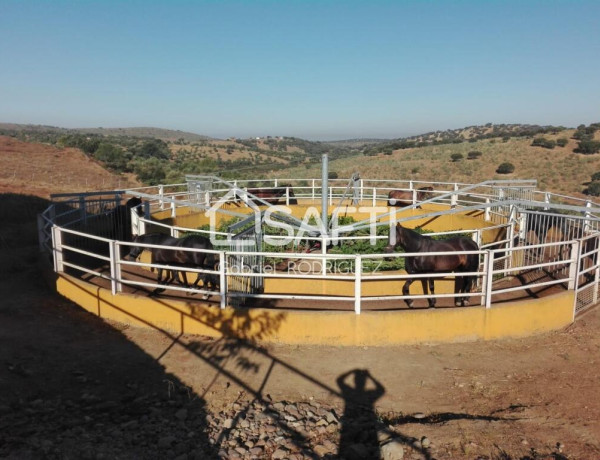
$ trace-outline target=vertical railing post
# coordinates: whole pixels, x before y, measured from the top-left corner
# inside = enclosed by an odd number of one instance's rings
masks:
[[[355,258],[355,275],[354,306],[355,314],[361,314],[361,293],[362,271],[362,258],[359,254]]]
[[[176,217],[176,204],[174,199],[171,203],[171,217],[174,218]]]
[[[159,185],[158,188],[159,195],[159,199],[160,209],[163,210],[164,210],[164,185]]]
[[[586,203],[586,208],[584,226],[583,225],[584,236],[588,234],[590,231],[590,224],[591,214],[589,210],[592,206],[591,200],[587,200]]]
[[[226,257],[225,252],[221,251],[219,254],[219,280],[220,300],[220,308],[225,310],[227,303],[227,282],[225,272],[226,274]]]
[[[581,241],[577,240],[573,242],[570,254],[569,277],[568,289],[573,290],[577,289],[578,285],[579,269],[581,253],[580,249],[581,247]]]
[[[376,207],[376,204],[377,192],[375,187],[373,187],[372,196],[372,206],[375,207]]]
[[[362,203],[364,192],[364,180],[362,179],[360,179],[360,202]]]
[[[485,207],[484,216],[484,220],[486,221],[490,221],[490,208],[489,203],[490,205],[490,199],[488,198],[486,198],[485,202],[487,206]]]
[[[52,242],[53,252],[54,270],[56,273],[60,273],[64,272],[64,261],[62,241],[62,235],[61,228],[55,225],[52,228]]]
[[[594,278],[592,291],[593,295],[592,303],[595,304],[598,302],[598,284],[600,280],[599,248],[599,244],[598,237],[594,236],[595,241],[592,246],[595,253],[592,259],[594,261]]]
[[[325,276],[327,275],[327,266],[326,262],[327,248],[328,240],[326,235],[322,235],[321,244],[321,249],[322,257],[321,261],[322,267],[322,275]]]
[[[484,302],[486,310],[487,309],[491,308],[491,304],[493,285],[493,273],[494,257],[493,252],[488,250],[485,254],[484,261],[485,285],[484,290],[485,298]]]
[[[113,240],[109,242],[110,271],[111,277],[111,290],[113,295],[115,295],[122,290],[121,279],[121,267],[119,259],[120,249],[118,242]]]
[[[458,202],[458,195],[455,193],[451,195],[451,207],[456,207]],[[454,191],[458,191],[458,185],[456,182],[454,185]]]
[[[515,232],[515,227],[517,220],[516,218],[510,221],[507,233],[508,233],[508,242],[505,244],[508,250],[505,254],[507,258],[506,259],[505,268],[508,269],[512,268],[512,261],[514,252],[511,250],[514,248]]]
[[[45,220],[42,214],[37,215],[38,237],[39,251],[41,252],[45,252],[45,244],[46,240],[45,227]]]
[[[315,179],[312,179],[311,192],[311,200],[314,201],[315,197]]]
[[[79,195],[79,202],[80,220],[85,223],[87,219],[87,214],[85,198],[82,194],[80,197]]]
[[[290,198],[289,191],[289,187],[286,186],[286,190],[285,195],[286,205],[290,206],[289,205],[289,196]]]

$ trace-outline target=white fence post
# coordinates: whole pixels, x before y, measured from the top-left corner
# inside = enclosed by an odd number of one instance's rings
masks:
[[[285,197],[286,203],[286,205],[290,206],[289,205],[289,196],[290,198],[289,191],[289,187],[286,187]]]
[[[361,203],[363,199],[364,189],[364,183],[363,179],[360,179],[360,201]]]
[[[158,188],[159,195],[159,199],[160,209],[163,210],[164,210],[164,185],[159,185]]]
[[[315,179],[312,179],[311,192],[311,200],[313,200],[314,202],[315,196]]]
[[[227,282],[225,274],[226,262],[225,252],[219,252],[219,274],[220,304],[220,308],[225,310],[227,303]]]
[[[117,293],[122,291],[121,278],[121,267],[119,261],[119,254],[120,248],[117,241],[110,241],[109,244],[110,268],[111,278],[111,290],[113,295],[116,295]]]
[[[490,207],[491,206],[486,206],[484,212],[484,219],[485,221],[489,221],[490,219]],[[486,198],[485,203],[488,205],[490,204],[490,199],[488,198]]]
[[[176,217],[176,206],[175,201],[172,201],[171,204],[171,216],[172,218]]]
[[[492,290],[493,278],[493,273],[494,257],[492,251],[487,250],[485,254],[484,261],[485,284],[484,287],[484,300],[485,308],[488,309],[491,307]]]
[[[362,258],[359,254],[355,258],[355,283],[354,285],[355,289],[354,295],[355,299],[354,300],[354,304],[355,314],[361,314],[361,293],[362,271]]]
[[[375,187],[373,187],[372,198],[372,206],[375,207],[376,207],[376,204],[377,192]]]
[[[584,236],[588,234],[590,231],[590,224],[591,214],[589,210],[592,206],[591,200],[587,200],[586,203],[586,208],[585,217],[584,223],[583,234]]]
[[[451,195],[451,207],[456,207],[458,202],[458,195],[455,193]],[[458,191],[459,190],[458,185],[456,182],[454,185],[454,191]]]
[[[581,255],[580,252],[581,242],[578,240],[574,241],[571,249],[570,256],[571,261],[569,267],[569,278],[568,289],[571,290],[576,289],[578,284],[578,280],[580,260]]]
[[[64,272],[62,238],[61,228],[53,224],[52,231],[52,244],[53,250],[54,270],[56,273],[60,273]]]

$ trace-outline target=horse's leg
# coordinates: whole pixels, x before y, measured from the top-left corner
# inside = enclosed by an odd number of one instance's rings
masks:
[[[454,291],[455,295],[457,294],[461,294],[463,291],[465,287],[465,281],[464,277],[458,274],[455,274],[455,282]],[[464,306],[465,299],[466,298],[457,296],[456,298],[455,296],[455,306]]]
[[[430,308],[434,308],[436,304],[435,292],[434,287],[434,278],[428,278],[427,281],[428,281],[430,296],[428,300]]]
[[[166,284],[164,280],[163,279],[163,268],[157,268],[157,281],[159,285],[161,285]],[[152,294],[158,294],[165,291],[165,288],[156,287]]]
[[[408,279],[405,283],[402,290],[402,294],[405,296],[409,295],[409,290],[410,286],[414,280],[410,279]],[[405,302],[409,308],[412,308],[413,304],[413,299],[405,299]]]

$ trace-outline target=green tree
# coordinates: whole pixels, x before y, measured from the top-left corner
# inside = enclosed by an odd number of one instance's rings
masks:
[[[575,150],[575,152],[580,153],[587,155],[590,154],[594,154],[600,152],[600,141],[587,140],[583,140],[579,142],[578,146]]]
[[[161,161],[156,158],[151,158],[135,162],[134,171],[140,181],[148,185],[157,185],[164,181],[166,174],[165,169]]]
[[[120,172],[125,171],[128,159],[125,153],[121,148],[111,144],[105,143],[101,143],[95,151],[94,156],[97,160],[102,162],[110,169]]]
[[[531,145],[534,146],[538,146],[549,149],[553,149],[555,147],[556,143],[554,140],[550,140],[543,137],[539,137],[534,139]]]
[[[135,155],[144,158],[154,158],[166,160],[170,159],[171,154],[167,145],[164,141],[158,139],[146,140],[141,146],[140,146],[135,149]]]
[[[509,174],[515,171],[515,167],[512,163],[508,162],[503,162],[505,163],[500,164],[497,169],[496,172],[499,174]]]
[[[592,181],[588,186],[587,191],[586,189],[586,194],[593,196],[600,196],[600,181]]]

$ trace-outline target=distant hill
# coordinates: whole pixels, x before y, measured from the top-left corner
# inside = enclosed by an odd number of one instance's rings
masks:
[[[45,125],[18,124],[8,123],[0,123],[0,133],[19,132],[46,133],[73,134],[71,133],[90,134],[105,136],[120,136],[140,138],[149,138],[160,139],[166,141],[177,141],[182,140],[186,142],[193,142],[210,140],[214,139],[212,137],[177,130],[149,127],[107,128],[75,128],[71,129]]]
[[[484,125],[470,126],[463,128],[434,131],[418,135],[388,140],[365,145],[364,153],[368,155],[375,155],[378,153],[384,153],[391,154],[392,151],[399,149],[404,149],[434,145],[459,144],[466,142],[473,143],[478,141],[487,139],[500,138],[505,141],[511,138],[515,138],[530,137],[547,134],[555,135],[567,129],[562,126],[547,126],[524,124],[496,124],[488,123]]]
[[[528,125],[511,125],[471,127],[428,134],[408,139],[373,145],[362,150],[364,157],[340,158],[329,162],[329,171],[337,174],[342,184],[357,171],[362,177],[371,179],[410,180],[421,182],[476,183],[488,180],[515,179],[536,179],[540,189],[571,196],[585,197],[587,193],[598,196],[596,192],[590,192],[589,188],[592,175],[600,174],[600,123],[594,123],[586,127],[581,125],[574,129]],[[303,165],[288,168],[277,173],[280,178],[299,178],[304,179],[320,177],[320,163],[307,168]],[[507,162],[515,166],[511,174],[502,174],[499,166]]]
[[[390,142],[391,139],[365,138],[358,138],[354,139],[350,139],[331,141],[324,141],[323,143],[327,145],[331,145],[336,147],[355,148],[360,148],[366,145],[370,145],[379,143]]]

